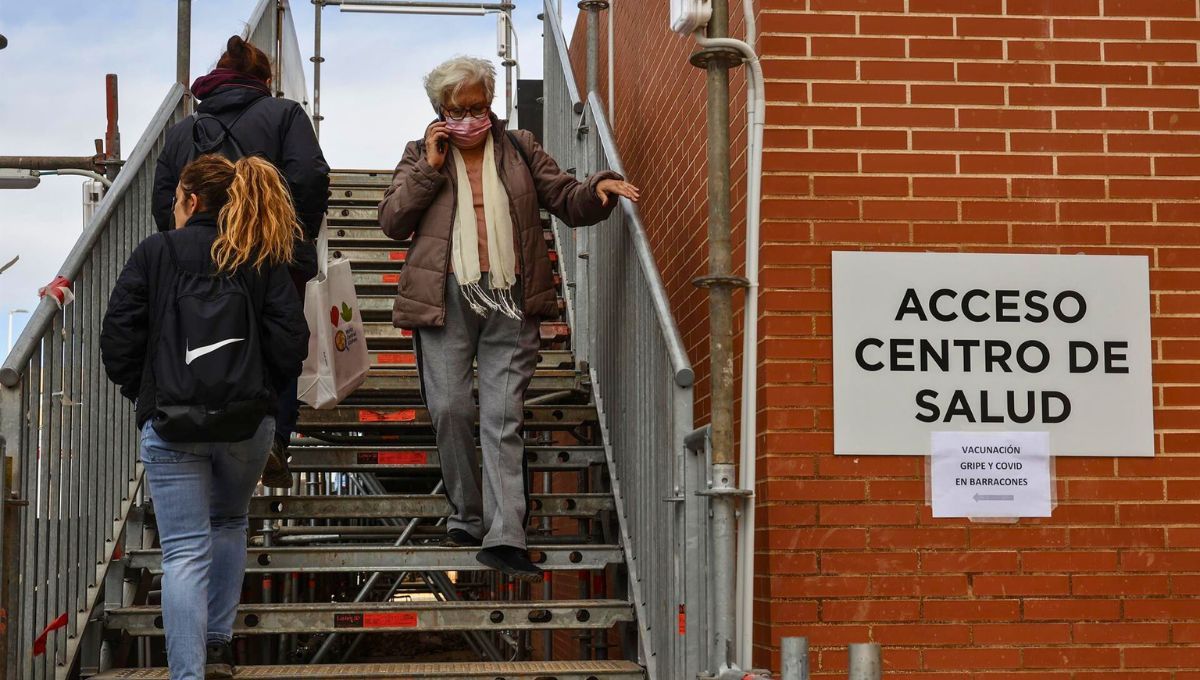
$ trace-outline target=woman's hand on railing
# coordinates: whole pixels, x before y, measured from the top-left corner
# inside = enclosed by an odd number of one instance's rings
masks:
[[[607,206],[609,202],[609,195],[611,194],[627,198],[636,203],[640,195],[640,190],[635,186],[628,182],[622,180],[606,179],[599,182],[596,186],[596,192],[601,200],[602,205]]]

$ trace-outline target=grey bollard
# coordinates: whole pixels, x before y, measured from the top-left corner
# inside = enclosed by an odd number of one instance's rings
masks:
[[[808,640],[804,637],[786,637],[781,639],[782,680],[810,680],[808,653]]]
[[[878,643],[858,643],[849,645],[849,680],[882,680],[881,648]]]

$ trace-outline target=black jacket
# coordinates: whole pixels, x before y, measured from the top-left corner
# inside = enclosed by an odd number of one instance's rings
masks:
[[[101,354],[109,378],[118,385],[123,396],[136,402],[138,428],[153,415],[156,405],[156,390],[152,373],[143,369],[149,366],[157,339],[152,337],[165,305],[169,304],[176,272],[164,239],[170,238],[178,254],[181,267],[196,272],[212,271],[211,246],[217,235],[217,222],[212,214],[198,214],[191,218],[185,228],[148,237],[134,251],[115,284],[102,325]],[[300,301],[287,267],[278,264],[257,270],[247,265],[233,275],[246,277],[261,319],[260,334],[272,395],[268,413],[275,413],[277,393],[299,374],[308,349],[309,332]]]
[[[198,105],[197,111],[215,116],[228,126],[242,149],[248,155],[258,154],[275,164],[286,178],[307,239],[315,240],[328,205],[329,167],[324,158],[311,123],[301,105],[293,100],[272,97],[257,89],[228,85],[218,88]],[[180,174],[193,150],[192,130],[193,119],[189,116],[168,130],[164,148],[158,158],[155,172],[152,211],[159,231],[173,229],[172,202]]]

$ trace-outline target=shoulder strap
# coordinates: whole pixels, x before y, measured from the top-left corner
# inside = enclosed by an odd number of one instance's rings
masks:
[[[507,135],[510,141],[515,147],[525,163],[532,173],[532,163],[525,148],[519,140],[514,131],[510,130],[507,130]]]
[[[177,270],[182,271],[178,258],[177,252],[169,235],[172,232],[160,232],[165,242],[171,260],[173,265]]]

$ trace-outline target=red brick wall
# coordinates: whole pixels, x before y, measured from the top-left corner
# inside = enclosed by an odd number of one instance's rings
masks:
[[[778,637],[806,634],[814,645],[814,678],[844,677],[845,643],[870,640],[884,644],[887,677],[1098,680],[1200,680],[1200,325],[1200,73],[1196,0],[759,0],[759,45],[769,83],[763,213],[759,443],[756,663],[778,669]],[[830,251],[861,248],[1025,252],[1146,254],[1151,264],[1157,456],[1153,459],[1072,458],[1057,461],[1059,505],[1052,518],[1002,526],[932,519],[924,503],[924,461],[911,457],[857,458],[832,455]],[[707,300],[689,282],[705,271],[704,88],[702,73],[686,64],[693,43],[668,33],[665,1],[615,0],[617,137],[633,180],[643,187],[643,211],[704,396],[707,388]],[[734,122],[736,242],[741,243],[743,118]],[[739,74],[733,100],[740,112],[743,100]],[[582,22],[576,30],[576,55],[582,55]]]

